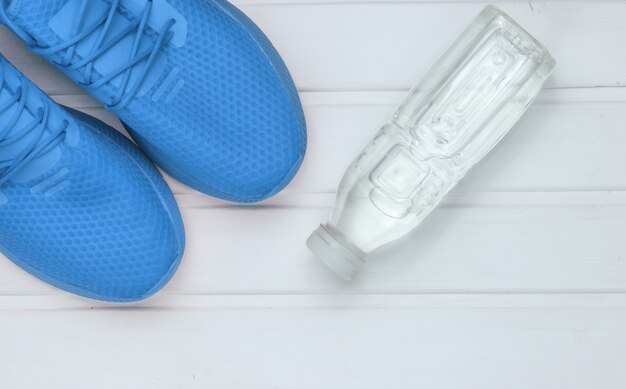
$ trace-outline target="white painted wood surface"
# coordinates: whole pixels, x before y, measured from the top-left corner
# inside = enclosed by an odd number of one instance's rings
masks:
[[[353,284],[337,280],[316,262],[303,246],[308,233],[327,217],[344,168],[392,112],[408,90],[486,3],[478,1],[242,0],[237,4],[265,30],[287,61],[301,93],[309,125],[309,152],[301,173],[286,191],[263,205],[249,207],[231,206],[198,194],[170,179],[184,216],[189,242],[181,270],[162,292],[147,302],[120,307],[76,298],[40,283],[5,260],[0,261],[0,388],[346,388],[566,388],[623,389],[626,385],[626,78],[626,1],[496,1],[500,6],[549,47],[558,62],[556,72],[537,101],[515,129],[408,239],[375,253],[361,276]],[[43,61],[28,53],[4,28],[0,32],[0,51],[60,102],[96,115],[119,128],[119,122]]]

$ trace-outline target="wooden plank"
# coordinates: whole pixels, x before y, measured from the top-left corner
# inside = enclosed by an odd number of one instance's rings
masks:
[[[317,262],[304,246],[304,241],[313,228],[328,217],[329,208],[191,209],[183,209],[188,235],[186,262],[169,289],[169,293],[210,293],[215,291],[241,293],[302,291],[311,293],[348,291],[361,293],[399,291],[410,293],[465,291],[553,291],[557,292],[582,290],[599,292],[623,291],[626,284],[626,267],[621,233],[626,229],[626,206],[537,206],[479,207],[449,206],[436,210],[424,224],[403,241],[374,253],[360,278],[351,284],[338,280]]]
[[[414,85],[417,81],[487,3],[482,1],[446,2],[365,2],[354,4],[333,3],[321,4],[242,4],[241,8],[265,31],[279,50],[290,68],[301,91],[337,90],[404,90]],[[582,86],[626,86],[626,25],[623,21],[626,14],[626,3],[604,1],[584,2],[532,1],[499,2],[501,7],[547,46],[552,52],[558,63],[556,72],[548,83],[548,87],[555,88]],[[78,88],[68,82],[57,83],[58,75],[40,60],[25,52],[20,43],[3,28],[0,33],[4,55],[50,93],[63,94],[77,93]]]
[[[624,150],[626,134],[623,130],[623,124],[626,120],[626,100],[605,102],[606,96],[590,94],[588,100],[582,101],[588,89],[578,89],[573,91],[550,93],[535,104],[497,148],[480,164],[475,168],[461,184],[459,189],[465,191],[478,191],[622,189],[626,187],[626,174],[622,166],[626,166],[626,154]],[[386,101],[374,99],[351,105],[310,105],[306,107],[309,124],[309,152],[301,173],[290,189],[299,192],[334,191],[346,168],[366,144],[390,116],[404,96],[399,94]]]
[[[344,293],[322,294],[215,294],[211,295],[171,294],[159,294],[143,302],[119,304],[89,300],[74,296],[42,295],[0,296],[0,314],[17,314],[21,312],[44,312],[48,311],[83,312],[123,311],[134,312],[145,310],[174,312],[210,310],[299,310],[332,309],[363,310],[442,309],[576,309],[593,306],[599,309],[621,309],[626,307],[626,294],[620,293],[521,293],[510,293],[429,293],[415,294],[397,293],[375,294]]]
[[[436,210],[420,227],[404,240],[372,254],[362,274],[352,283],[341,282],[312,257],[303,243],[310,232],[328,218],[332,195],[310,196],[298,202],[252,207],[226,206],[199,196],[179,197],[187,232],[187,251],[180,270],[162,294],[344,293],[407,293],[494,292],[512,291],[521,293],[626,292],[626,266],[622,234],[626,227],[626,197],[625,193],[600,192],[593,196],[563,194],[517,193],[507,200],[508,193],[485,194],[483,200],[476,194],[458,197]],[[0,262],[0,294],[6,295],[62,293],[32,278],[7,261]]]
[[[488,2],[477,2],[376,3],[275,6],[242,6],[243,10],[268,34],[292,70],[298,86],[303,90],[365,90],[408,89],[417,81]],[[626,2],[538,2],[514,1],[498,5],[548,47],[558,62],[557,69],[546,85],[552,88],[580,86],[613,86],[626,85],[626,74],[622,71],[626,65],[626,26],[623,22],[626,11]]]
[[[318,305],[307,301],[291,301],[295,307],[263,308],[238,308],[231,300],[222,308],[162,309],[88,309],[57,311],[1,311],[0,321],[0,386],[8,388],[45,388],[50,389],[99,388],[232,388],[408,388],[425,387],[437,389],[458,388],[461,381],[464,388],[498,389],[513,388],[621,389],[626,377],[623,367],[626,344],[626,307],[622,295],[613,307],[603,303],[611,296],[600,296],[586,301],[578,296],[561,296],[552,304],[543,303],[544,296],[537,296],[538,306],[516,306],[515,297],[506,299],[477,296],[467,308],[454,296],[422,303],[424,296],[415,296],[399,309],[396,295],[373,304],[341,309],[318,307],[333,296],[317,296]]]
[[[536,102],[518,124],[494,151],[467,176],[457,190],[464,192],[487,191],[525,191],[626,190],[626,133],[623,129],[626,121],[626,88],[577,88],[571,89],[542,91]],[[302,98],[308,120],[309,145],[306,158],[301,171],[284,193],[326,193],[335,191],[346,168],[389,117],[407,92],[304,92]],[[71,95],[55,97],[63,104],[76,107],[102,119],[121,130],[121,125],[112,115],[96,108],[98,104],[89,97]],[[190,194],[191,190],[173,180],[168,180],[177,194]]]

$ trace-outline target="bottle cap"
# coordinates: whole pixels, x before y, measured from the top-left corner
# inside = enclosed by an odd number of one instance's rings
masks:
[[[346,280],[351,280],[358,273],[366,263],[364,259],[365,255],[362,251],[347,242],[340,236],[331,229],[321,225],[318,229],[311,234],[307,241],[307,245],[310,251],[332,271],[340,277]]]

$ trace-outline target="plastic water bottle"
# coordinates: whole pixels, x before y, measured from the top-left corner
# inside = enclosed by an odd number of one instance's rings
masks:
[[[348,169],[339,187],[336,202],[329,221],[314,232],[307,241],[308,248],[333,271],[344,279],[351,279],[364,267],[366,255],[377,248],[403,237],[421,223],[468,171],[489,152],[512,127],[526,110],[555,66],[555,62],[547,50],[508,16],[494,6],[487,6],[428,73],[421,83],[413,89],[393,117],[374,138]]]

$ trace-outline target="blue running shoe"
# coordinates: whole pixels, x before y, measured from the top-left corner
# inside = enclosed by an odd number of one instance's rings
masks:
[[[306,149],[305,120],[296,89],[284,63],[264,34],[241,12],[224,0],[0,0],[2,21],[25,41],[30,50],[43,56],[99,100],[120,118],[138,145],[163,169],[182,182],[204,193],[230,201],[246,203],[260,201],[277,193],[289,183],[299,168]]]
[[[118,302],[126,302],[144,299],[159,290],[171,277],[179,264],[184,244],[184,232],[179,212],[171,192],[155,167],[132,143],[112,128],[90,116],[58,105],[14,68],[4,57],[0,56],[0,250],[16,264],[42,280],[67,291],[90,298]]]

